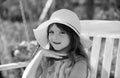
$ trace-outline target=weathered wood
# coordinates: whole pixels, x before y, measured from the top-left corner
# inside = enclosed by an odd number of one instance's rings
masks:
[[[99,57],[100,50],[101,42],[101,37],[94,37],[93,42],[91,54],[90,58],[91,68],[92,69],[91,74],[91,78],[96,78],[98,65]]]
[[[120,78],[120,39],[119,37],[119,42],[117,54],[116,63],[115,74],[115,78]]]
[[[114,41],[114,39],[112,38],[106,38],[105,49],[104,48],[103,60],[102,67],[101,78],[109,78],[110,74],[110,71],[112,59],[113,47],[114,43],[113,45]]]
[[[27,60],[26,62],[22,62],[12,63],[8,64],[0,65],[0,71],[6,70],[19,68],[26,67],[27,66],[29,62]]]

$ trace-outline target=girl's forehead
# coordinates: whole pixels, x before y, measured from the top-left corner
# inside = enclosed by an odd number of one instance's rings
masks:
[[[50,28],[49,30],[56,30],[56,31],[60,30],[61,31],[62,30],[63,32],[63,28],[57,25],[58,24],[53,24]]]

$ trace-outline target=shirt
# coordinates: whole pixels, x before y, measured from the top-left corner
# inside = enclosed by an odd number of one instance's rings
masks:
[[[68,59],[64,59],[66,60],[55,61],[54,64],[53,64],[49,66],[46,62],[46,65],[42,63],[41,66],[43,71],[42,72],[40,76],[38,77],[41,78],[88,78],[88,74],[87,76],[88,73],[87,64],[84,60],[81,60],[77,62],[73,65],[71,65],[71,61]]]

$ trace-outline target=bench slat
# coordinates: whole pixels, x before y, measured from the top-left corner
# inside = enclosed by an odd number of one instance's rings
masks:
[[[104,51],[103,58],[102,67],[101,78],[109,78],[111,65],[112,59],[112,54],[113,50],[114,40],[113,38],[106,38],[106,41]]]
[[[27,62],[22,62],[12,63],[8,64],[0,65],[0,71],[6,70],[19,68],[26,67],[28,65],[29,61],[25,61]]]
[[[119,38],[119,42],[117,54],[116,64],[115,73],[115,78],[120,78],[120,40]]]
[[[94,37],[93,42],[91,53],[90,61],[91,65],[91,70],[92,68],[91,74],[91,78],[96,78],[98,65],[99,56],[100,50],[101,41],[101,37]]]

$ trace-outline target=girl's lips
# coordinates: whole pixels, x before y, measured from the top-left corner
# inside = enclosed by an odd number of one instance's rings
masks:
[[[62,44],[59,42],[52,42],[55,44]]]

